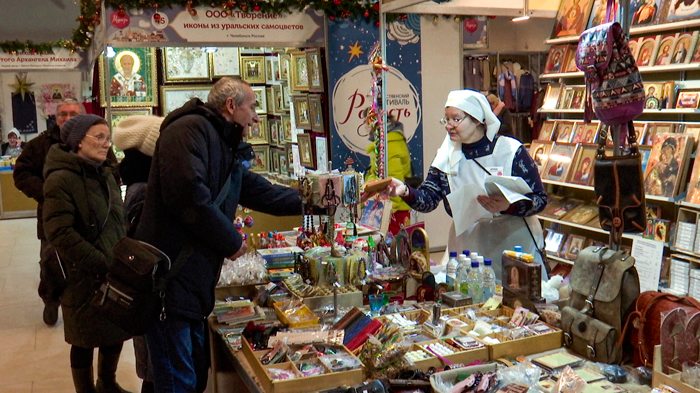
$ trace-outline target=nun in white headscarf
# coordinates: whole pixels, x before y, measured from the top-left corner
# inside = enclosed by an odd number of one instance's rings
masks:
[[[440,201],[444,201],[446,210],[453,218],[449,234],[447,250],[461,252],[466,249],[492,260],[497,278],[501,278],[501,255],[504,250],[513,250],[516,245],[522,246],[524,252],[532,254],[537,262],[542,263],[542,258],[538,251],[544,248],[544,240],[541,226],[535,215],[544,209],[547,203],[547,195],[539,176],[537,167],[527,151],[517,139],[497,134],[500,126],[500,122],[483,94],[472,90],[450,91],[445,107],[445,113],[441,122],[447,134],[432,163],[425,181],[419,188],[412,188],[394,178],[389,188],[390,196],[400,196],[414,209],[421,212],[429,212],[438,207]],[[485,178],[490,175],[521,177],[532,191],[524,194],[527,198],[510,203],[501,194],[485,192]],[[543,277],[547,276],[543,267]]]

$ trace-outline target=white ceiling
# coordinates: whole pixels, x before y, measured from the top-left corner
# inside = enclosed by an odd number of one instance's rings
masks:
[[[77,18],[80,12],[80,7],[76,4],[78,0],[0,0],[0,41],[11,40],[42,42],[53,41],[63,38],[70,39],[74,28],[78,25]]]

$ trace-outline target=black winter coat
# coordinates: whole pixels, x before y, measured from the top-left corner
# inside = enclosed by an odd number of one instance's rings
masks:
[[[254,210],[275,215],[295,215],[301,212],[301,202],[297,190],[273,185],[262,177],[245,169],[235,155],[243,129],[240,125],[227,122],[216,108],[193,98],[182,107],[172,112],[163,122],[153,158],[142,216],[134,238],[150,243],[164,251],[174,262],[187,242],[195,248],[186,260],[178,274],[168,283],[166,291],[166,311],[191,319],[204,319],[212,311],[214,303],[214,290],[224,258],[232,255],[241,248],[242,238],[232,223],[239,203]],[[221,208],[214,205],[214,201],[225,183],[229,172],[232,177],[229,193]]]
[[[60,135],[60,128],[56,124],[54,127],[43,132],[28,142],[22,145],[23,151],[17,159],[13,175],[15,186],[22,192],[29,197],[34,199],[38,202],[37,211],[37,237],[40,239],[46,239],[43,228],[42,213],[42,209],[44,197],[43,193],[44,179],[43,171],[47,155],[51,146],[61,142]],[[107,159],[111,163],[116,163],[117,161],[113,152],[110,148]],[[114,176],[118,185],[120,182],[118,171],[114,171]]]
[[[115,168],[107,162],[97,167],[71,152],[67,145],[55,144],[50,150],[46,160],[45,171],[43,218],[46,235],[60,256],[67,275],[66,287],[61,297],[61,304],[63,308],[65,339],[70,344],[86,348],[113,345],[128,340],[129,335],[98,314],[90,304],[91,298],[103,279],[112,260],[112,246],[125,235],[124,213],[119,189],[112,175]]]

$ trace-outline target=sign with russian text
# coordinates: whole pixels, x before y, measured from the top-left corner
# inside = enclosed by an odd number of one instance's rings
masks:
[[[366,170],[369,166],[369,156],[367,150],[370,143],[368,126],[364,125],[363,111],[372,107],[372,65],[369,57],[377,47],[379,39],[379,28],[363,20],[344,20],[342,21],[329,21],[329,42],[327,51],[329,62],[329,79],[331,118],[331,155],[334,169],[345,168],[344,162],[348,157],[353,159],[358,170]],[[421,78],[420,17],[416,15],[409,15],[407,19],[393,22],[387,26],[387,63],[389,68],[386,73],[388,114],[403,126],[403,134],[407,141],[413,169],[416,176],[422,174],[423,162],[423,134],[420,93],[422,84]],[[391,143],[388,150],[391,157]]]
[[[72,70],[78,68],[83,65],[84,59],[82,55],[76,52],[72,53],[68,49],[62,48],[56,48],[52,54],[26,53],[21,53],[11,54],[0,51],[0,70]]]
[[[152,10],[121,10],[107,9],[108,43],[114,46],[132,46],[135,42],[150,46],[161,46],[161,42],[169,42],[207,44],[234,43],[238,44],[247,43],[263,46],[279,46],[296,43],[311,46],[315,44],[321,45],[324,41],[323,14],[310,9],[305,11],[282,15],[268,14],[254,11],[226,10],[218,8],[195,7],[192,13],[183,8]]]

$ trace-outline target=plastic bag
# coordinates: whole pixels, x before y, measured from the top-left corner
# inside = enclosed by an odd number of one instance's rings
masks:
[[[561,373],[555,389],[556,392],[565,393],[581,393],[586,388],[587,384],[570,366],[566,366]]]
[[[217,287],[236,285],[243,285],[265,283],[269,282],[267,269],[265,267],[265,261],[259,253],[255,252],[251,252],[240,257],[234,260],[225,259],[217,285]]]

